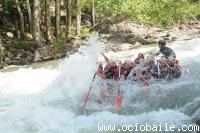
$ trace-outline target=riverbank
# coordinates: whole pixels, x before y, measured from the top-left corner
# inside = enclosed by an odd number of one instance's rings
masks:
[[[78,49],[81,45],[85,45],[87,41],[87,38],[76,38],[69,40],[71,41],[63,40],[59,40],[51,43],[54,45],[47,45],[43,47],[39,48],[37,48],[31,40],[28,40],[18,41],[10,36],[8,32],[6,37],[2,37],[5,39],[0,39],[0,69],[11,65],[15,65],[19,66],[28,65],[33,64],[31,63],[43,62],[60,59],[70,55],[78,51]]]
[[[101,38],[104,43],[104,49],[108,51],[116,51],[129,50],[147,45],[153,45],[157,43],[157,42],[160,38],[164,38],[168,43],[176,41],[190,40],[195,38],[199,38],[200,36],[200,22],[197,20],[192,20],[194,21],[189,21],[185,23],[181,24],[176,24],[176,25],[164,28],[160,28],[151,26],[141,25],[137,24],[132,21],[125,21],[114,24],[111,24],[107,23],[97,28],[98,30],[101,34]]]

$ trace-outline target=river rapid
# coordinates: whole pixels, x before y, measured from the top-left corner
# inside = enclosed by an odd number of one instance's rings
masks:
[[[196,39],[179,42],[175,42],[168,46],[174,49],[176,53],[181,65],[189,71],[189,73],[183,74],[181,78],[170,81],[150,81],[150,86],[145,88],[142,84],[134,83],[127,81],[103,81],[97,77],[94,82],[91,93],[92,95],[86,106],[85,111],[83,108],[83,101],[91,83],[92,78],[97,67],[97,60],[103,60],[99,53],[104,52],[102,48],[102,43],[96,34],[88,41],[87,45],[81,47],[78,52],[58,62],[54,63],[52,67],[41,66],[37,67],[31,66],[18,68],[13,71],[4,69],[0,73],[0,133],[98,133],[98,125],[109,124],[120,126],[125,124],[130,125],[152,124],[163,125],[162,130],[166,123],[170,125],[175,125],[177,130],[184,124],[196,124],[200,119],[200,39]],[[139,52],[147,54],[151,51],[157,51],[158,47],[143,47],[127,51],[123,51],[115,53],[111,51],[107,53],[108,57],[114,60],[121,60],[128,58],[133,60]],[[104,102],[99,101],[100,91],[108,87],[112,87],[112,95],[108,95],[108,100]],[[117,88],[122,91],[122,107],[120,111],[117,111],[115,103]],[[111,131],[115,133],[120,131]],[[46,64],[50,66],[53,64]]]

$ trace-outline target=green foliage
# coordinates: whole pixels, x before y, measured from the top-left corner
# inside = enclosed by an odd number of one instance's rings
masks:
[[[60,38],[62,39],[66,39],[66,33],[65,29],[61,29]]]
[[[11,48],[18,49],[19,50],[23,49],[24,50],[31,50],[33,47],[33,42],[28,40],[22,40],[24,41],[21,40],[19,41],[13,41],[12,46],[11,44]]]
[[[188,0],[96,0],[96,4],[95,2],[96,8],[97,16],[102,18],[100,19],[113,19],[118,18],[129,19],[134,20],[140,23],[146,23],[155,25],[160,26],[165,26],[173,24],[178,22],[182,22],[196,15],[200,15],[200,2],[192,2]],[[90,5],[90,0],[84,0],[84,7],[89,7]]]
[[[80,32],[80,36],[84,38],[86,38],[90,36],[92,33],[88,30],[90,29],[86,27],[82,27]]]
[[[103,0],[97,0],[96,3],[97,8],[96,6],[97,15],[104,17],[102,16],[107,17],[113,16],[112,17],[111,19],[116,17],[117,16],[118,16],[122,13],[120,12],[122,9],[122,4],[126,1],[124,0],[107,0],[103,2],[101,1]]]
[[[65,39],[60,39],[56,40],[56,42],[54,44],[55,50],[59,51],[62,50],[66,49],[66,45],[67,45],[66,41],[68,40]]]
[[[4,10],[11,11],[15,10],[15,7],[12,5],[15,5],[14,0],[0,0],[0,4],[2,5],[3,9]]]

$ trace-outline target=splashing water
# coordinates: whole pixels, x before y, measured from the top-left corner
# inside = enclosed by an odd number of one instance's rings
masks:
[[[176,52],[182,66],[187,66],[191,73],[187,79],[183,76],[182,78],[172,81],[160,81],[162,82],[150,81],[150,87],[144,87],[139,84],[134,84],[127,81],[122,81],[118,82],[114,81],[109,82],[103,81],[97,77],[95,80],[92,90],[92,97],[88,102],[86,109],[87,116],[84,114],[83,105],[83,100],[88,90],[94,73],[97,67],[97,59],[102,51],[100,42],[96,35],[89,40],[87,45],[80,48],[78,52],[65,59],[60,65],[59,69],[51,69],[43,68],[39,69],[23,68],[13,72],[0,73],[0,132],[5,133],[85,133],[91,132],[92,133],[98,132],[97,127],[98,124],[114,124],[118,125],[127,124],[142,124],[146,123],[153,124],[166,123],[175,125],[178,127],[184,124],[192,124],[192,120],[199,120],[200,112],[200,103],[199,105],[200,93],[199,89],[200,85],[200,69],[199,71],[200,65],[200,40],[196,39],[185,42],[178,42],[171,46]],[[128,51],[115,53],[111,52],[107,54],[109,58],[115,58],[120,59],[129,58],[133,59],[139,52],[148,53],[156,48],[152,47],[150,48],[144,48]],[[101,89],[107,87],[111,84],[113,95],[107,96],[114,100],[101,103],[97,100]],[[114,101],[115,101],[117,90],[120,86],[122,92],[122,108],[120,112],[117,111]]]

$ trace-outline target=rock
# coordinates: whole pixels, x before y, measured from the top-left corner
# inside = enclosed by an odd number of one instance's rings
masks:
[[[118,32],[118,30],[117,25],[114,25],[110,27],[110,31],[117,32]]]
[[[151,38],[151,44],[155,44],[156,43],[157,45],[158,39],[156,38]]]
[[[54,57],[52,56],[45,56],[47,57],[43,57],[43,61],[48,61],[54,59]]]
[[[28,33],[26,33],[25,35],[28,39],[32,40],[30,39],[34,39],[33,38],[32,34]]]
[[[13,54],[9,51],[6,51],[6,57],[11,58],[13,58]]]
[[[142,26],[136,24],[132,22],[126,21],[122,22],[119,23],[115,24],[114,24],[109,27],[109,32],[112,33],[129,33],[129,34],[134,32],[138,29],[140,29],[138,28]]]
[[[40,54],[37,49],[35,52],[34,58],[34,62],[37,62],[41,60],[40,57],[41,59]]]
[[[61,53],[63,54],[58,54],[57,57],[57,59],[61,58],[65,58],[67,56],[66,53]]]
[[[98,29],[104,31],[106,26],[106,28],[107,32],[101,32],[107,34],[106,36],[104,35],[103,34],[101,39],[107,40],[105,42],[106,44],[113,43],[112,45],[115,47],[111,48],[107,46],[106,47],[107,50],[117,49],[118,47],[115,46],[115,44],[119,43],[123,44],[124,43],[132,44],[133,46],[137,42],[143,45],[155,44],[160,38],[164,38],[169,41],[182,40],[195,38],[200,36],[200,23],[196,21],[192,21],[188,23],[176,24],[176,25],[164,28],[153,27],[142,25],[137,24],[132,21],[124,21],[122,22],[108,23],[102,27],[98,27]],[[124,48],[119,48],[122,49]]]
[[[11,60],[11,65],[22,65],[20,60]]]
[[[7,37],[12,38],[14,38],[14,34],[10,32],[8,32],[6,33]]]
[[[16,58],[16,59],[20,59],[21,58],[23,53],[19,53]]]
[[[169,37],[164,37],[164,40],[171,41],[171,38]]]
[[[142,44],[138,42],[137,41],[134,45],[135,47],[139,47],[143,45]]]
[[[172,37],[171,40],[174,41],[178,38],[176,37]]]
[[[131,44],[135,44],[137,41],[137,39],[133,37],[131,38],[129,38],[127,42]]]
[[[169,32],[168,31],[166,37],[170,37],[171,36]]]
[[[185,30],[186,28],[186,26],[184,25],[180,25],[179,28],[179,30]]]
[[[51,58],[51,57],[53,53],[53,51],[50,45],[46,45],[46,46],[39,48],[35,51],[34,60],[35,62],[45,60]]]
[[[73,51],[70,51],[66,54],[71,55],[73,54]]]
[[[162,32],[166,30],[163,29],[157,29],[156,32]]]
[[[30,61],[27,59],[20,59],[20,65],[26,65],[30,64]]]
[[[6,57],[4,62],[9,65],[13,65],[12,64],[11,58]]]
[[[112,34],[108,37],[108,41],[112,41],[116,42],[127,43],[127,36],[126,38],[123,34],[117,33],[119,34]]]
[[[73,53],[79,52],[77,51],[80,49],[77,48],[76,47],[73,51],[72,49]]]
[[[3,63],[0,63],[0,69],[3,69],[4,67]]]
[[[131,49],[131,44],[125,43],[123,44],[122,44],[118,47],[120,47],[120,51],[126,51]]]
[[[146,45],[154,43],[154,41],[153,43],[150,39],[138,38],[138,40],[136,40],[142,44],[142,45]]]
[[[5,63],[0,63],[0,69],[2,69],[8,65]]]
[[[144,39],[148,39],[152,38],[150,34],[147,35],[146,36],[145,34]]]

